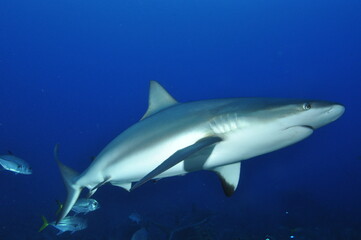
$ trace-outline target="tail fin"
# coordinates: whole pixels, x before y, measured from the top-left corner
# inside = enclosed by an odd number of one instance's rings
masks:
[[[80,195],[82,189],[83,188],[74,184],[74,181],[78,175],[79,174],[59,161],[58,154],[58,145],[56,145],[54,149],[54,156],[59,168],[65,184],[67,191],[67,198],[63,207],[62,208],[57,220],[56,223],[57,224],[68,214]]]
[[[39,230],[37,231],[39,232],[43,231],[49,224],[47,220],[44,216],[42,216],[43,224]]]
[[[58,206],[58,208],[55,215],[57,216],[57,214],[58,216],[61,211],[63,207],[63,204],[58,200],[56,200],[56,202]]]

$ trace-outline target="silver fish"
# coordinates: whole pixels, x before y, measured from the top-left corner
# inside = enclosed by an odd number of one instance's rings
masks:
[[[89,212],[94,211],[100,208],[100,206],[96,199],[89,198],[79,198],[71,210],[75,212],[77,214],[81,213],[86,214]]]
[[[67,231],[69,231],[72,233],[82,230],[87,228],[87,223],[86,219],[74,216],[67,216],[57,223],[55,221],[50,223],[47,220],[44,216],[42,216],[43,224],[39,230],[39,232],[43,231],[46,227],[50,225],[59,230],[60,231],[56,234],[59,235]]]
[[[32,174],[32,169],[27,162],[22,159],[15,156],[11,154],[7,154],[9,155],[4,155],[0,156],[0,165],[6,170],[14,172],[17,174],[23,174],[27,175]]]
[[[137,224],[139,224],[143,221],[141,215],[137,213],[133,212],[135,213],[130,214],[128,217],[131,221]]]

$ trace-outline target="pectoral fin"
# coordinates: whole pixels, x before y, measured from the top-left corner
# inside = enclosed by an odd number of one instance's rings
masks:
[[[215,136],[211,136],[213,137],[206,137],[201,139],[192,145],[189,146],[179,150],[172,155],[161,164],[135,184],[130,190],[131,191],[135,189],[148,181],[153,178],[164,172],[174,166],[180,162],[184,160],[191,155],[211,145],[219,142],[222,141],[222,138]]]
[[[241,168],[241,162],[231,164],[222,166],[213,169],[214,172],[216,172],[222,184],[223,190],[226,196],[231,196],[237,188],[239,180]]]

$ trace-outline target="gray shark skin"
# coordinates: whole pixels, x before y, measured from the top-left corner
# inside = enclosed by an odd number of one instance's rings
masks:
[[[338,119],[344,112],[344,107],[340,104],[324,101],[264,98],[242,98],[207,100],[184,103],[179,103],[161,86],[156,81],[150,81],[149,108],[141,120],[127,129],[112,141],[100,152],[92,163],[83,173],[79,174],[67,167],[59,161],[56,146],[55,154],[68,194],[66,201],[58,220],[59,221],[67,215],[79,196],[83,188],[88,188],[91,196],[102,184],[109,183],[130,191],[151,179],[157,179],[185,174],[192,171],[205,170],[214,171],[220,178],[225,194],[230,197],[237,187],[241,168],[241,161],[280,149],[300,141],[311,135],[314,130]]]

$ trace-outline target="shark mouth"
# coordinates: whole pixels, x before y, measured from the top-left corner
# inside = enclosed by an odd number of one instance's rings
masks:
[[[312,126],[308,125],[300,125],[300,127],[308,128],[312,130],[315,130]]]
[[[308,125],[293,125],[295,126],[291,126],[284,129],[285,130],[287,130],[291,128],[298,127],[305,128],[309,129],[313,131],[315,130],[312,126]]]

